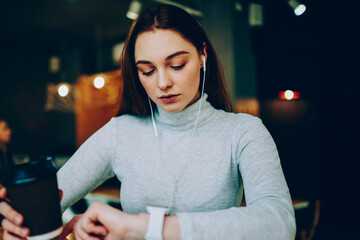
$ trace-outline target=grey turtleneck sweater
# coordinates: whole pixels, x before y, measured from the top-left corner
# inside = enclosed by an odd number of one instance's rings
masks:
[[[199,101],[179,113],[169,113],[159,108],[155,114],[156,127],[159,134],[155,136],[151,118],[126,115],[114,118],[87,140],[74,155],[58,172],[59,188],[63,190],[62,209],[64,210],[109,178],[116,175],[121,182],[121,203],[125,212],[134,214],[146,212],[146,206],[156,206],[171,207],[171,214],[177,215],[180,223],[181,237],[186,240],[265,239],[283,240],[294,239],[295,231],[295,219],[290,194],[282,170],[277,150],[272,137],[258,118],[245,114],[229,113],[214,109],[206,100],[206,94],[202,104],[200,115],[196,129],[193,135],[194,125],[199,106]],[[240,206],[244,190],[246,198],[246,206]]]

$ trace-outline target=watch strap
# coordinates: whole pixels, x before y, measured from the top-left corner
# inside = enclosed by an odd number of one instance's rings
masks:
[[[162,236],[164,220],[164,216],[168,214],[168,210],[167,208],[159,207],[149,206],[147,207],[147,211],[149,214],[149,219],[148,228],[145,237],[146,240],[162,240]]]

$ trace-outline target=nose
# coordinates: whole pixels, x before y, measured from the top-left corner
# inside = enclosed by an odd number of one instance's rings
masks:
[[[173,83],[171,79],[171,78],[166,71],[159,71],[158,80],[158,86],[161,90],[165,90],[169,88],[173,85]]]

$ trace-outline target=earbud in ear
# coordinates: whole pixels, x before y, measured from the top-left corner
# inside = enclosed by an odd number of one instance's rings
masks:
[[[201,56],[203,63],[203,68],[205,71],[206,67],[206,59],[204,55]]]

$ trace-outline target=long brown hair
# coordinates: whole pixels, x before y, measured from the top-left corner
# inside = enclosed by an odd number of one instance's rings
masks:
[[[142,116],[150,115],[150,109],[147,94],[138,77],[134,54],[135,48],[135,43],[137,36],[141,33],[158,29],[169,29],[177,31],[186,39],[192,43],[200,54],[204,51],[204,42],[206,46],[207,60],[206,68],[207,67],[204,92],[208,94],[208,100],[214,108],[232,112],[232,107],[228,89],[224,77],[223,69],[214,49],[207,36],[204,30],[197,21],[188,13],[182,9],[171,5],[160,4],[153,7],[148,8],[141,12],[137,19],[133,23],[125,43],[120,62],[122,74],[124,82],[124,87],[118,115],[127,114],[132,114]],[[202,79],[202,72],[200,78]],[[199,87],[202,85],[201,81]]]

